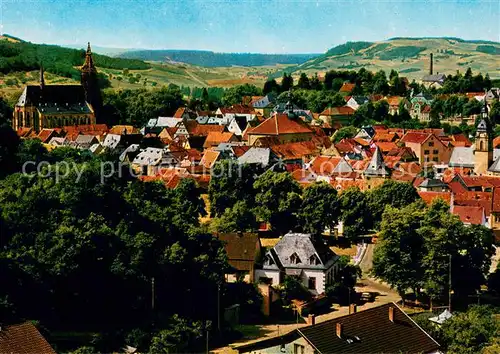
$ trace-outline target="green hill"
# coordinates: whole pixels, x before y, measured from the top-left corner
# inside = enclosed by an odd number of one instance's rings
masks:
[[[409,38],[397,37],[386,41],[374,42],[349,42],[331,49],[324,54],[304,63],[287,68],[285,72],[297,74],[303,72],[310,74],[324,72],[334,69],[352,69],[356,70],[363,67],[371,71],[383,70],[388,72],[393,69],[403,73],[408,77],[418,79],[427,74],[429,66],[429,54],[434,53],[434,72],[449,74],[456,73],[457,70],[464,71],[469,67],[476,72],[488,73],[493,78],[500,78],[500,67],[499,63],[500,43],[490,41],[474,40],[465,40],[451,37],[441,38],[424,37],[420,38]],[[282,70],[272,76],[277,77],[282,76]]]
[[[121,58],[128,58],[149,61],[183,63],[207,67],[220,67],[243,66],[247,67],[258,66],[271,66],[279,64],[300,64],[305,62],[320,55],[321,54],[270,54],[248,53],[218,53],[210,51],[190,50],[131,50],[116,55]]]

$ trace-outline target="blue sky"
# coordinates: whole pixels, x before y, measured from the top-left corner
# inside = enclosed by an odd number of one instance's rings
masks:
[[[349,41],[363,40],[368,41],[384,40],[396,36],[443,36],[500,41],[500,0],[467,1],[438,0],[362,1],[331,0],[168,0],[1,0],[1,31],[33,42],[69,45],[83,44],[88,41],[99,46],[124,48],[177,49],[203,49],[221,52],[307,53],[314,52],[323,52],[336,45]]]

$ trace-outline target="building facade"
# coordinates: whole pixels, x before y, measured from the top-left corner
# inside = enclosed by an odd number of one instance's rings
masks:
[[[100,103],[99,99],[100,95],[97,85],[97,72],[92,59],[92,53],[89,45],[86,54],[85,62],[82,68],[81,85],[45,85],[43,66],[40,70],[40,80],[39,85],[27,85],[24,89],[15,106],[12,122],[12,129],[17,130],[23,128],[32,128],[36,133],[46,128],[58,128],[66,126],[96,124],[96,107],[99,107]]]

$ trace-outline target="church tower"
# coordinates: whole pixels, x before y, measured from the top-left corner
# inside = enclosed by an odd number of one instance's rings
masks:
[[[493,163],[493,146],[491,136],[487,122],[487,118],[488,116],[486,103],[482,111],[482,118],[477,127],[475,142],[474,161],[474,173],[478,175],[482,175],[487,173],[488,169]]]
[[[94,65],[90,43],[89,41],[85,57],[85,61],[81,69],[81,83],[84,88],[85,92],[85,97],[86,101],[91,105],[96,117],[98,117],[102,102],[99,88],[98,84],[97,71],[96,67]]]

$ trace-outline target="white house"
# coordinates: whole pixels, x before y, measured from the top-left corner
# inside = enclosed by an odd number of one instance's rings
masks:
[[[355,110],[356,110],[362,105],[368,102],[369,102],[369,98],[364,96],[353,96],[349,98],[350,99],[346,102],[346,106],[350,107]]]
[[[286,276],[294,276],[301,280],[302,283],[312,294],[317,295],[325,292],[327,286],[333,283],[334,276],[339,270],[340,266],[338,261],[339,257],[332,251],[328,248],[320,238],[315,238],[312,234],[289,233],[284,236],[265,256],[262,268],[255,271],[255,279],[261,282],[265,282],[273,285],[277,285],[281,284]]]
[[[242,116],[235,116],[230,122],[227,128],[229,132],[231,132],[236,135],[238,136],[242,136],[244,131],[245,130],[247,125],[247,121],[246,117]]]

